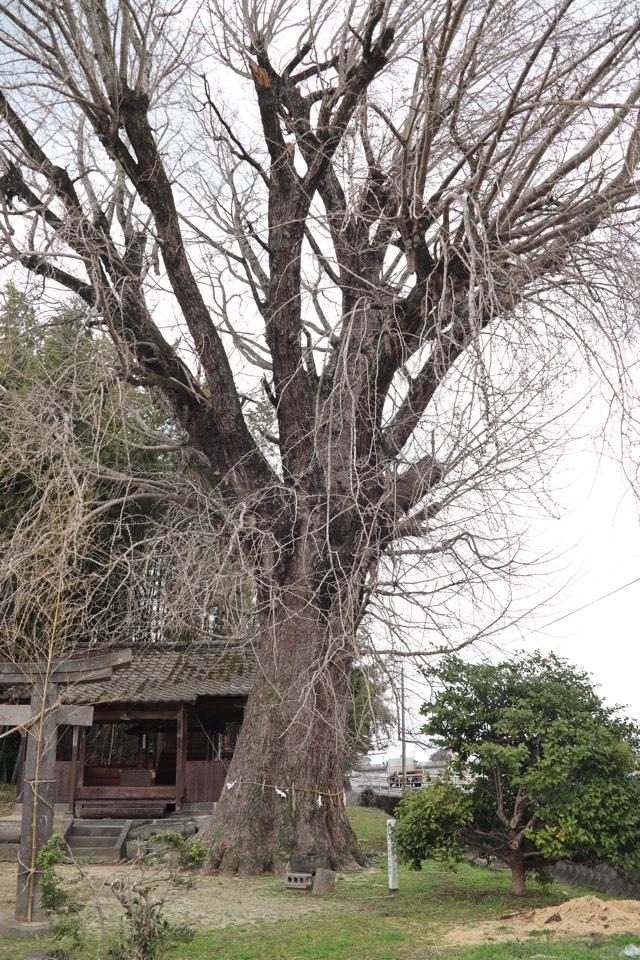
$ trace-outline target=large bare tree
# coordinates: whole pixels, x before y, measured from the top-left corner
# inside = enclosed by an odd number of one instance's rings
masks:
[[[212,861],[226,870],[269,869],[295,851],[325,851],[339,864],[359,857],[344,811],[341,779],[350,668],[361,651],[357,630],[364,616],[402,596],[400,616],[411,622],[408,603],[417,596],[430,598],[420,617],[452,643],[438,615],[441,592],[474,593],[487,623],[494,598],[486,578],[504,575],[514,548],[497,522],[515,493],[538,478],[560,387],[574,376],[578,353],[618,388],[624,339],[633,325],[640,88],[637,71],[640,24],[632,2],[538,4],[530,0],[323,0],[210,0],[197,7],[156,0],[2,0],[2,248],[5,263],[20,264],[53,290],[64,287],[83,299],[121,350],[123,374],[163,394],[185,439],[185,456],[254,580],[260,668],[225,790],[211,829]]]

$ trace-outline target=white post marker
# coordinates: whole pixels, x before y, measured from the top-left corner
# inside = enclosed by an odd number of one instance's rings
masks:
[[[395,893],[398,889],[397,868],[397,862],[393,844],[393,831],[396,821],[395,819],[389,819],[386,821],[387,827],[387,844],[388,866],[388,882],[389,890]]]

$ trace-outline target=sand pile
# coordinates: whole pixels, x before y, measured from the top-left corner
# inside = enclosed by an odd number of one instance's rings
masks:
[[[556,908],[534,911],[535,916],[546,914],[545,924],[556,922],[555,918],[559,916],[561,923],[606,927],[614,923],[617,929],[621,925],[632,923],[632,931],[640,928],[640,902],[635,900],[615,900],[605,901],[595,896],[586,896],[567,901]]]
[[[544,926],[557,925],[561,928],[576,932],[580,930],[594,931],[633,932],[640,930],[640,902],[633,900],[617,900],[605,901],[595,896],[585,896],[570,900],[555,907],[532,911],[530,917],[525,918],[527,924],[532,922]]]
[[[597,933],[608,935],[616,933],[640,933],[640,900],[603,900],[595,896],[585,896],[569,900],[556,906],[526,911],[510,916],[500,917],[485,923],[452,930],[446,939],[448,943],[463,945],[502,940],[519,939],[544,931],[557,937],[586,935]]]

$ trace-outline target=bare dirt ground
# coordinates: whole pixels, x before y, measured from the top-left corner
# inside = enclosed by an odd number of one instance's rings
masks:
[[[483,923],[454,928],[443,937],[448,945],[462,946],[524,938],[538,935],[542,932],[555,938],[622,933],[640,934],[640,902],[633,900],[603,900],[595,896],[585,896],[570,900],[557,906],[539,909],[524,910],[514,915],[505,915]]]
[[[0,818],[8,817],[14,813],[15,797],[16,792],[15,787],[4,785],[0,785]]]
[[[226,926],[287,919],[328,912],[336,907],[325,900],[302,893],[285,891],[282,880],[276,877],[268,877],[235,879],[212,876],[202,876],[195,874],[195,887],[171,889],[166,912],[174,919],[204,929],[220,928]],[[108,886],[109,882],[117,878],[141,878],[132,865],[91,865],[83,868],[90,884],[78,880],[78,872],[71,866],[62,866],[56,869],[63,880],[73,884],[80,897],[87,902],[87,922],[98,927],[102,912],[108,925],[112,923],[121,915],[121,910]],[[12,917],[15,903],[16,863],[0,862],[0,889],[3,893],[0,908],[0,919]],[[165,890],[165,884],[160,884],[159,890]]]

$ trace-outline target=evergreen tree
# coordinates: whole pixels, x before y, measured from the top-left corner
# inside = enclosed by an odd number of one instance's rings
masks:
[[[142,568],[141,547],[150,531],[162,522],[167,505],[153,488],[154,478],[163,478],[176,454],[161,452],[148,436],[171,438],[171,423],[160,416],[144,390],[123,384],[114,374],[114,349],[103,337],[97,344],[82,310],[70,304],[44,323],[31,299],[11,285],[6,289],[0,315],[0,616],[15,658],[39,655],[47,646],[54,608],[58,611],[55,647],[61,653],[80,644],[130,642],[134,606],[145,609],[150,630],[153,626],[152,610],[158,585],[153,569],[132,578],[132,570]],[[141,495],[136,482],[148,480],[147,496]],[[133,616],[138,632],[144,618]]]
[[[624,867],[637,867],[640,860],[640,784],[636,776],[639,740],[639,728],[602,702],[587,675],[557,657],[536,654],[497,664],[469,664],[456,657],[447,658],[430,676],[443,687],[421,710],[427,721],[422,730],[456,755],[451,767],[461,782],[440,778],[399,804],[395,840],[402,859],[418,870],[425,859],[460,860],[468,847],[503,861],[512,871],[512,893],[524,894],[526,874],[563,858],[590,863],[605,862]]]

